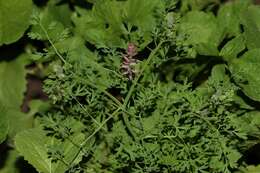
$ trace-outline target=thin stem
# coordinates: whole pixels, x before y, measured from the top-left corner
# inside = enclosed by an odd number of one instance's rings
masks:
[[[73,164],[74,161],[77,160],[78,157],[80,153],[90,139],[101,130],[104,125],[119,112],[120,108],[119,108],[111,114],[107,119],[103,121],[101,125],[89,136],[88,137],[85,141],[84,140],[80,146],[79,150],[78,151],[72,160],[70,164],[70,165]]]
[[[66,64],[67,63],[65,59],[63,57],[59,52],[50,38],[48,32],[47,31],[41,23],[41,22],[40,20],[39,25],[45,34],[47,38],[54,50],[57,55],[63,62],[64,63]]]
[[[83,110],[87,113],[87,111],[83,105],[79,102],[77,98],[71,95],[70,95],[80,106]],[[88,114],[87,115],[99,126],[100,126],[100,123],[98,121],[97,122],[95,118]]]
[[[138,82],[138,81],[148,66],[151,60],[160,48],[163,43],[163,42],[164,41],[160,42],[157,46],[150,54],[147,60],[141,70],[137,77],[135,78],[130,88],[128,93],[127,94],[127,95],[124,100],[124,102],[122,106],[123,107],[121,108],[125,110],[133,93]],[[136,138],[135,134],[132,129],[131,126],[131,125],[126,114],[122,114],[124,115],[122,116],[125,124],[128,130],[131,134],[134,139],[135,141],[136,139]]]
[[[160,48],[163,43],[164,42],[160,42],[154,50],[152,51],[144,65],[137,77],[134,79],[133,83],[130,88],[128,93],[127,94],[126,98],[124,100],[123,107],[127,107],[126,106],[128,103],[131,97],[133,92],[134,92],[135,86],[136,86],[138,81],[142,75],[143,72],[145,71],[151,60]]]
[[[108,92],[105,90],[98,87],[97,86],[97,85],[90,83],[92,82],[88,82],[84,81],[88,84],[86,85],[90,85],[90,86],[95,88],[102,92],[108,97],[112,100],[119,106],[123,105],[122,104],[121,102]]]

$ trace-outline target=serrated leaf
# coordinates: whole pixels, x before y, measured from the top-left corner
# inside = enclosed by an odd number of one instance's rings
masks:
[[[243,90],[244,93],[253,100],[260,101],[260,87],[259,89],[260,83],[260,77],[259,79],[260,70],[259,65],[260,67],[260,49],[253,49],[244,54],[243,56],[235,61],[231,64],[231,70],[236,81]]]
[[[0,84],[0,103],[3,103],[6,108],[10,109],[19,109],[22,103],[24,95],[24,93],[26,89],[26,80],[25,78],[26,72],[25,68],[27,55],[21,55],[21,56],[14,60],[9,62],[0,62],[0,79],[1,77]]]
[[[240,117],[237,117],[230,120],[236,125],[238,130],[244,133],[241,134],[244,135],[247,139],[247,135],[254,136],[259,136],[260,132],[259,130],[260,120],[260,112],[256,111],[251,111],[247,113]]]
[[[45,135],[42,130],[38,129],[31,129],[22,132],[18,134],[15,138],[15,145],[17,150],[23,155],[25,160],[26,160],[36,168],[39,172],[48,173],[53,172],[53,165],[50,159],[48,159],[47,150],[45,146],[46,139]]]
[[[152,31],[156,24],[156,23],[155,19],[153,15],[153,11],[155,8],[161,8],[162,6],[162,2],[157,0],[128,0],[125,6],[125,14],[124,19],[125,21],[130,23],[132,25],[130,26],[135,26],[141,28],[142,28],[143,31]]]
[[[224,57],[225,60],[230,61],[231,61],[231,60],[236,58],[238,54],[246,48],[244,39],[245,38],[241,35],[237,37],[228,42],[225,46],[221,49],[220,56]]]
[[[220,7],[217,18],[220,26],[224,28],[225,28],[225,33],[229,36],[235,36],[240,34],[241,33],[240,26],[239,26],[241,22],[240,19],[242,12],[246,10],[247,8],[251,3],[251,1],[249,0],[237,0],[239,1],[234,1],[227,3]]]
[[[259,19],[260,13],[260,7],[251,5],[253,6],[248,7],[248,8],[243,14],[241,17],[242,19],[242,23],[244,27],[244,37],[246,41],[247,46],[249,49],[260,48],[260,23]]]
[[[50,39],[53,43],[57,42],[64,38],[63,34],[66,30],[64,26],[64,25],[68,25],[68,19],[61,20],[60,21],[61,17],[59,13],[61,13],[60,9],[55,11],[56,8],[52,6],[48,6],[42,10],[35,11],[34,15],[33,13],[33,18],[36,18],[31,21],[32,25],[31,32],[29,33],[28,34],[31,39],[46,40]],[[65,6],[64,9],[66,13],[69,13],[66,8]]]
[[[162,4],[160,1],[154,0],[139,0],[119,1],[115,1],[97,0],[94,4],[93,9],[88,11],[83,12],[84,10],[77,8],[78,12],[82,15],[79,17],[73,16],[73,21],[76,26],[76,32],[80,35],[82,35],[85,39],[99,48],[102,47],[116,47],[125,48],[126,44],[124,39],[134,37],[132,33],[137,33],[136,35],[140,36],[144,41],[147,45],[151,40],[151,33],[154,29],[156,23],[156,19],[154,15],[154,10],[161,8]],[[136,31],[132,31],[134,27]]]
[[[18,40],[22,36],[29,25],[29,22],[32,10],[32,0],[14,0],[8,1],[4,0],[0,0],[0,46],[3,44],[9,44],[14,42]]]
[[[0,78],[3,80],[0,80],[0,106],[4,109],[2,109],[0,117],[6,117],[6,121],[5,126],[9,125],[8,126],[8,135],[10,138],[14,137],[16,133],[28,128],[31,128],[33,124],[33,116],[35,112],[30,116],[20,111],[24,97],[24,93],[26,89],[26,71],[25,67],[28,63],[27,55],[23,54],[14,60],[9,62],[4,62],[4,61],[0,63]],[[4,128],[4,124],[0,127]]]
[[[48,5],[48,13],[53,17],[52,20],[54,21],[58,21],[62,23],[64,27],[70,27],[71,25],[71,19],[70,21],[71,15],[71,11],[68,4],[59,5],[55,5],[55,3],[52,5]],[[53,2],[51,1],[49,1],[49,4]]]
[[[62,142],[53,137],[47,137],[42,129],[38,128],[33,129],[29,129],[17,134],[15,138],[15,144],[16,148],[25,159],[31,164],[40,172],[44,173],[48,173],[53,172],[53,173],[60,172],[65,172],[69,167],[62,162],[61,161],[53,162],[48,157],[47,151],[48,153],[48,146],[52,146],[55,145],[59,147],[64,153],[64,162],[69,163],[77,164],[81,159],[82,155],[81,154],[75,159],[76,154],[77,154],[79,149],[78,145],[82,143],[85,137],[82,133],[77,132],[71,137],[71,141],[67,140]],[[74,128],[81,128],[81,125],[72,120]]]
[[[122,6],[119,5],[119,2],[113,1],[106,1],[100,0],[95,3],[93,8],[92,11],[83,12],[85,13],[80,17],[74,17],[73,20],[76,26],[76,33],[83,36],[83,38],[98,47],[125,47],[122,38],[120,38],[120,35],[122,35],[122,30],[121,26],[122,22],[121,16],[122,12]]]
[[[222,39],[222,35],[223,35],[222,29],[218,26],[217,20],[213,14],[196,11],[194,11],[187,13],[182,19],[179,28],[179,32],[188,36],[187,41],[187,43],[193,45],[200,54],[205,55],[218,55],[218,46]]]

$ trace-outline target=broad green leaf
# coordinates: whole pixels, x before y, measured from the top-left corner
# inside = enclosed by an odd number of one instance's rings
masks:
[[[44,112],[47,108],[48,110],[48,103],[40,101],[41,100],[32,100],[30,104],[30,110],[28,113],[24,113],[19,110],[21,109],[9,109],[5,108],[5,110],[1,116],[6,116],[8,119],[8,136],[11,140],[12,141],[14,136],[18,133],[24,130],[32,128],[35,124],[34,123],[34,115],[38,112]],[[1,125],[1,121],[0,123]]]
[[[85,40],[93,44],[98,48],[103,47],[116,47],[125,48],[127,39],[134,41],[144,40],[143,43],[148,44],[151,40],[151,35],[153,30],[156,25],[156,19],[154,15],[155,9],[161,9],[162,5],[161,1],[153,0],[139,0],[119,1],[115,1],[97,0],[94,4],[93,9],[88,11],[82,12],[85,11],[77,7],[77,11],[82,15],[80,16],[74,16],[72,19],[76,26],[76,33],[83,36]]]
[[[230,77],[226,74],[226,70],[225,65],[221,64],[222,65],[215,65],[212,70],[211,75],[208,80],[208,83],[211,83],[211,85],[216,86],[220,84],[221,83],[226,89],[229,88],[233,88],[233,87],[230,81]],[[253,109],[253,107],[252,107],[245,102],[241,97],[235,94],[233,96],[234,101],[242,108],[249,109]],[[206,90],[208,91],[208,89]],[[206,93],[208,94],[210,93]]]
[[[19,109],[22,103],[24,95],[24,93],[26,89],[26,82],[25,77],[26,73],[25,66],[27,62],[26,61],[27,56],[25,55],[21,55],[21,56],[14,60],[9,62],[0,62],[0,79],[1,77],[0,84],[0,103],[4,104],[5,107],[9,109]]]
[[[240,34],[241,33],[240,26],[239,26],[241,22],[240,19],[242,12],[245,11],[251,2],[250,0],[236,0],[238,1],[233,1],[225,4],[222,6],[218,12],[218,14],[217,18],[220,26],[224,28],[225,28],[225,34],[229,35],[230,36],[235,36]]]
[[[260,122],[260,112],[258,111],[251,111],[247,113],[244,116],[240,117],[240,121],[244,123],[240,123],[240,125],[239,130],[240,128],[242,132],[243,131],[250,135],[250,136],[254,136],[258,137],[260,134],[259,128]],[[256,140],[255,143],[257,142]]]
[[[153,11],[156,7],[157,9],[162,8],[162,4],[161,1],[155,0],[130,0],[126,2],[125,8],[124,21],[129,22],[127,23],[131,25],[129,26],[135,26],[142,29],[142,30],[147,32],[149,31],[151,32],[155,26],[156,24],[155,18],[153,12]]]
[[[251,6],[243,13],[242,18],[242,23],[244,27],[244,35],[246,42],[247,46],[249,49],[260,48],[260,23],[259,19],[260,13],[260,7],[256,6]]]
[[[42,130],[36,129],[32,129],[21,132],[15,138],[15,145],[17,150],[21,153],[25,160],[26,160],[31,164],[40,172],[44,173],[48,173],[53,172],[53,165],[50,159],[48,159],[47,150],[45,146],[46,139],[45,135]]]
[[[18,109],[18,110],[13,109],[9,109],[6,111],[6,115],[7,115],[9,119],[9,123],[10,125],[8,135],[11,139],[18,133],[26,129],[32,128],[33,126],[33,116],[29,116],[29,115],[22,112]]]
[[[0,144],[5,140],[9,130],[9,121],[8,117],[6,113],[6,110],[1,104],[0,102]]]
[[[49,107],[48,102],[44,102],[39,100],[32,100],[29,105],[30,109],[31,110],[27,113],[24,113],[19,110],[12,109],[8,109],[6,112],[7,117],[8,115],[9,121],[9,131],[8,135],[11,139],[12,140],[15,135],[20,132],[24,130],[29,129],[36,126],[35,123],[34,115],[39,112],[45,112],[48,108]]]
[[[80,145],[83,141],[85,137],[79,130],[72,136],[70,140],[66,140],[62,142],[58,140],[53,137],[47,137],[44,132],[44,131],[38,128],[26,130],[17,134],[15,138],[15,144],[16,148],[24,158],[26,160],[32,165],[40,172],[44,173],[48,173],[53,172],[53,173],[60,172],[64,172],[69,168],[62,161],[52,162],[50,158],[49,159],[47,154],[49,146],[58,146],[63,151],[64,157],[64,162],[73,164],[77,164],[81,159],[82,155],[80,154],[75,160],[75,157],[78,152],[80,148],[76,145]],[[80,129],[82,127],[78,122],[72,121],[74,128]]]
[[[121,28],[122,20],[121,14],[123,9],[122,8],[122,3],[120,2],[114,1],[98,0],[95,4],[92,11],[94,16],[99,19],[104,23],[106,23],[109,25],[108,27],[115,31],[120,32],[122,32]]]
[[[83,38],[98,47],[125,47],[123,39],[119,37],[123,34],[121,14],[122,14],[122,6],[120,2],[112,1],[108,1],[98,0],[94,5],[93,10],[85,12],[79,17],[74,17],[73,20],[76,26],[76,33],[83,36]]]
[[[253,49],[244,54],[243,56],[235,61],[232,61],[231,68],[232,74],[234,77],[236,81],[243,90],[244,93],[249,97],[257,101],[260,101],[260,87],[259,89],[260,83],[260,77],[259,79],[260,70],[259,65],[260,67],[260,49]]]
[[[12,43],[16,41],[21,37],[22,37],[25,31],[28,27],[32,9],[32,0],[0,0],[0,46],[3,44],[8,44]]]
[[[195,47],[199,54],[208,55],[218,55],[218,46],[220,43],[222,39],[222,30],[218,25],[217,20],[213,14],[196,11],[194,11],[187,13],[182,19],[179,28],[179,33],[183,34],[188,36],[187,41],[187,43],[192,45]]]
[[[1,131],[8,125],[8,136],[11,138],[15,136],[17,132],[19,132],[25,129],[31,128],[33,125],[33,117],[36,112],[40,109],[40,106],[37,107],[33,106],[31,110],[28,114],[21,112],[21,106],[24,98],[24,94],[26,89],[26,71],[25,67],[28,63],[27,55],[23,54],[14,60],[9,62],[4,61],[0,62],[0,107],[2,108],[0,111],[0,119],[1,119],[0,123],[4,123],[4,120],[8,122],[0,126]],[[6,133],[1,133],[2,136]]]
[[[220,56],[224,57],[225,60],[230,61],[231,61],[231,60],[236,58],[238,54],[246,48],[244,39],[242,35],[241,35],[237,37],[228,42],[225,46],[221,49]]]

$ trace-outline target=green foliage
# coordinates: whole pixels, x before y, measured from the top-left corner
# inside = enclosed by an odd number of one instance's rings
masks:
[[[225,60],[229,62],[237,58],[238,54],[244,50],[246,48],[244,38],[242,35],[240,35],[236,37],[230,41],[226,44],[225,45],[221,50],[220,54],[219,55],[223,57],[224,57]]]
[[[258,67],[260,62],[259,63],[260,57],[260,49],[253,49],[244,54],[241,58],[236,61],[233,62],[232,66],[232,70],[231,70],[238,84],[242,87],[245,94],[255,100],[260,100],[258,87],[257,87],[259,84],[259,78],[258,73],[260,72]]]
[[[0,108],[0,115],[1,113],[0,120],[0,143],[1,143],[5,140],[9,130],[9,121],[8,117],[6,113],[6,111],[3,107],[2,105]]]
[[[218,55],[218,46],[221,42],[223,33],[222,28],[219,27],[216,17],[212,14],[199,11],[193,11],[189,12],[182,18],[180,26],[179,32],[183,34],[187,34],[188,36],[187,40],[187,44],[194,45],[198,53],[204,55]]]
[[[182,11],[186,11],[185,12],[189,10],[190,9],[195,10],[193,11],[197,10],[195,11],[202,10],[204,8],[208,8],[210,9],[217,5],[220,1],[218,0],[184,0],[180,1],[182,2]]]
[[[22,104],[23,98],[24,93],[26,88],[26,84],[25,77],[26,73],[25,68],[27,55],[23,55],[19,57],[14,61],[8,62],[1,62],[0,65],[0,73],[1,79],[9,79],[8,81],[2,80],[0,82],[0,89],[1,87],[0,94],[0,101],[3,105],[4,104],[10,108],[16,108],[20,106]]]
[[[217,18],[218,18],[219,26],[224,27],[225,29],[224,33],[231,37],[232,36],[236,36],[240,34],[241,30],[239,25],[241,24],[241,17],[244,11],[246,11],[248,7],[250,4],[251,0],[236,0],[238,1],[230,2],[229,2],[220,7]]]
[[[162,1],[155,0],[153,1],[140,0],[122,1],[115,1],[96,0],[92,9],[93,10],[85,10],[78,8],[77,12],[79,13],[79,16],[74,17],[72,21],[76,24],[75,32],[81,36],[87,41],[93,44],[99,48],[114,48],[118,47],[121,48],[125,48],[127,44],[127,40],[135,43],[139,43],[143,44],[142,47],[148,44],[151,40],[151,34],[156,24],[156,20],[155,15],[161,10],[163,5]]]
[[[29,20],[31,15],[32,9],[32,1],[30,0],[15,0],[9,1],[1,0],[0,3],[0,45],[4,44],[8,44],[12,43],[16,41],[23,36],[23,35],[25,31],[29,26]]]
[[[123,173],[224,173],[257,171],[258,167],[248,166],[247,153],[254,145],[259,144],[260,136],[260,114],[258,105],[260,101],[258,59],[260,55],[258,39],[259,25],[258,16],[260,9],[252,4],[250,0],[240,0],[224,3],[218,0],[97,0],[67,1],[53,0],[34,8],[24,45],[23,54],[14,60],[0,62],[0,78],[5,80],[0,80],[0,142],[12,149],[7,152],[4,166],[0,168],[0,173],[22,172],[15,166],[19,155],[39,172],[46,173],[54,172],[61,173]],[[30,101],[30,110],[26,113],[20,111],[26,89],[26,73],[36,74],[24,67],[33,63],[38,69],[44,82],[43,90],[49,96],[49,105],[37,100]],[[23,13],[29,15],[32,6],[29,10]],[[20,22],[28,21],[23,18]]]
[[[247,168],[242,170],[241,172],[244,173],[258,173],[260,170],[260,166],[258,165],[259,166],[255,166],[251,165],[253,166],[248,166]]]
[[[47,137],[43,130],[38,128],[39,129],[30,129],[22,132],[18,134],[15,138],[15,145],[17,146],[17,150],[23,155],[28,162],[35,166],[38,171],[43,173],[56,172],[65,172],[71,166],[78,163],[79,161],[74,160],[74,158],[79,149],[79,146],[75,145],[83,141],[84,135],[80,132],[81,124],[76,122],[72,119],[67,121],[67,127],[64,121],[62,125],[63,127],[63,131],[59,131],[58,134],[66,135],[61,137],[66,137],[64,136],[70,135],[66,140],[62,141],[58,141],[55,137]],[[52,119],[48,119],[48,126],[52,125]],[[55,129],[57,128],[56,124],[53,124]],[[49,127],[48,130],[54,130]],[[67,131],[71,132],[67,135]],[[73,135],[70,134],[73,133]]]
[[[10,62],[1,62],[0,65],[0,73],[1,79],[9,79],[7,80],[1,80],[0,83],[0,102],[1,124],[2,122],[1,129],[1,139],[0,141],[3,142],[2,139],[6,139],[5,138],[9,131],[13,131],[11,130],[18,127],[11,124],[15,123],[19,124],[17,120],[18,119],[13,116],[16,116],[17,112],[20,114],[20,107],[22,103],[24,94],[26,87],[25,75],[26,73],[24,68],[26,64],[26,55],[23,55],[14,61]]]
[[[260,8],[256,6],[250,6],[244,13],[242,16],[242,23],[244,27],[245,30],[244,35],[247,45],[248,49],[252,49],[259,48],[260,43],[259,40],[259,33],[260,23],[258,19],[258,17],[260,14]]]

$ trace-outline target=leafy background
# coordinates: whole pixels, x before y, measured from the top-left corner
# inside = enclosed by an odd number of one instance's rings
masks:
[[[199,1],[183,0],[178,13],[181,17],[175,31],[171,30],[172,18],[177,19],[178,15],[168,12],[166,16],[168,27],[159,28],[164,35],[158,35],[152,28],[158,28],[158,21],[151,15],[156,6],[160,14],[165,8],[160,1],[142,1],[132,0],[125,3],[115,1],[83,2],[65,1],[33,2],[29,0],[6,1],[0,0],[0,46],[1,51],[0,75],[1,79],[0,84],[0,109],[1,113],[0,130],[1,156],[0,172],[6,173],[35,171],[42,172],[77,172],[79,163],[86,164],[89,172],[115,171],[119,170],[130,162],[146,158],[146,172],[158,171],[158,159],[171,170],[182,172],[189,170],[195,172],[205,172],[206,167],[197,168],[202,163],[188,163],[179,161],[186,158],[186,152],[177,148],[180,158],[158,152],[158,142],[165,146],[165,153],[177,154],[168,149],[173,147],[163,139],[143,145],[137,145],[128,134],[152,134],[168,136],[163,132],[152,131],[156,129],[168,129],[167,120],[175,121],[183,126],[179,135],[186,141],[200,134],[200,130],[209,128],[204,126],[205,121],[197,120],[186,112],[182,114],[192,119],[170,120],[166,115],[164,120],[157,119],[165,108],[164,104],[170,100],[173,105],[166,105],[182,112],[184,108],[192,112],[197,108],[206,106],[208,97],[214,98],[210,104],[217,106],[218,112],[213,116],[219,116],[220,122],[212,120],[213,124],[226,123],[219,135],[211,128],[204,137],[220,139],[225,136],[225,130],[230,131],[234,128],[239,135],[239,141],[235,138],[223,138],[227,162],[221,162],[217,155],[210,160],[215,166],[215,172],[227,172],[238,167],[237,162],[241,163],[241,172],[255,172],[259,171],[259,166],[246,166],[246,164],[258,164],[259,155],[251,154],[258,150],[258,143],[246,143],[253,151],[248,150],[248,158],[255,156],[255,160],[245,159],[248,163],[240,162],[241,155],[235,148],[242,139],[247,139],[247,133],[258,140],[259,136],[259,88],[258,68],[260,52],[258,34],[260,25],[258,18],[260,14],[259,7],[250,5],[250,1],[239,0],[219,6],[212,1]],[[119,73],[118,69],[120,65],[120,50],[125,49],[128,42],[135,42],[143,56],[147,56],[146,49],[159,38],[168,40],[179,38],[170,46],[154,47],[148,59],[155,53],[157,58],[152,59],[150,63],[155,66],[163,65],[159,68],[166,81],[173,80],[182,83],[186,80],[195,81],[194,85],[200,89],[191,92],[189,84],[174,87],[170,90],[167,86],[156,85],[156,71],[145,69],[144,74],[150,74],[142,78],[146,90],[138,85],[140,92],[135,92],[131,101],[135,104],[123,105],[128,112],[144,115],[143,124],[145,131],[141,133],[137,129],[125,131],[126,120],[122,122],[115,119],[114,127],[110,130],[105,130],[103,135],[107,135],[106,141],[94,146],[97,141],[93,140],[88,141],[89,148],[93,147],[94,158],[86,163],[81,163],[87,152],[81,152],[77,154],[79,148],[78,144],[83,142],[90,132],[102,126],[90,124],[92,129],[87,132],[84,124],[90,122],[86,120],[80,122],[77,118],[56,119],[63,114],[65,107],[70,107],[70,114],[87,114],[83,106],[73,106],[81,96],[90,96],[99,101],[100,106],[87,107],[90,113],[96,114],[97,124],[103,123],[101,113],[110,115],[111,111],[116,112],[116,107],[99,93],[112,87],[120,87],[122,97],[127,90],[128,85],[126,81],[117,78],[114,73],[106,72],[103,68],[111,69]],[[45,91],[48,95],[51,103],[36,99],[47,97],[42,94],[32,95],[33,100],[24,100],[24,92],[28,97],[29,90],[27,86],[29,79],[45,79]],[[189,62],[184,66],[180,61],[169,66],[163,63],[164,53],[168,54],[173,47],[180,50],[178,56]],[[111,143],[118,140],[125,145],[123,149],[129,154],[120,151],[118,155],[103,157],[101,153],[108,152],[106,148],[122,149],[117,146],[106,146],[106,143]],[[238,91],[235,102],[244,108],[234,111],[242,117],[238,117],[231,111],[223,113],[225,109],[229,110],[229,99],[233,98],[233,91]],[[200,159],[208,157],[203,155],[197,155],[201,150],[192,145],[188,148],[180,147],[188,150]],[[147,117],[146,110],[151,111],[156,99],[158,111]],[[100,88],[84,93],[84,89],[91,87],[90,83]],[[205,85],[199,76],[211,76]],[[91,10],[86,10],[82,7],[95,3]],[[92,57],[86,63],[78,57]],[[159,95],[170,91],[178,92],[177,94]],[[131,172],[138,171],[138,165],[131,167]],[[136,119],[132,118],[130,124],[134,125],[138,124]],[[106,60],[99,61],[100,54],[106,56]],[[217,90],[216,95],[204,89]],[[111,170],[102,167],[102,165],[111,165]],[[49,132],[50,136],[45,136],[44,127]],[[219,8],[218,12],[214,14],[209,11]],[[211,147],[208,151],[224,149]],[[143,113],[139,108],[147,104]],[[210,105],[205,110],[214,112]],[[79,80],[85,76],[89,76],[88,80]],[[71,163],[70,168],[62,162]],[[173,168],[169,167],[174,163],[179,163]],[[76,93],[73,85],[79,86]],[[112,109],[102,110],[107,105]],[[228,121],[220,116],[229,116]],[[94,44],[96,51],[90,49]],[[41,117],[48,114],[56,116]],[[194,59],[200,63],[194,65]],[[85,41],[89,44],[86,50]],[[67,61],[74,66],[66,65]],[[213,142],[214,147],[220,145]],[[157,153],[152,156],[147,153]],[[80,105],[85,103],[79,100]],[[201,162],[210,163],[209,160]],[[182,141],[177,145],[183,145]],[[202,93],[206,93],[205,98]]]

